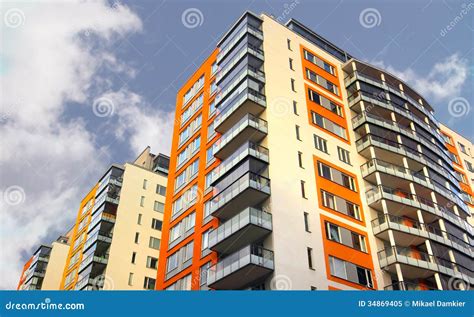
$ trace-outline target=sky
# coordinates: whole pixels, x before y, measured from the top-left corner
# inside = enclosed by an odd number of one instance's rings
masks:
[[[405,80],[429,101],[440,121],[473,141],[473,67],[474,3],[467,1],[430,0],[392,1],[307,1],[303,0],[283,1],[181,1],[173,0],[139,1],[74,1],[0,2],[0,82],[0,289],[16,288],[23,264],[41,243],[50,243],[72,226],[80,201],[110,164],[133,160],[145,146],[150,145],[153,152],[169,154],[174,115],[175,100],[178,89],[211,52],[220,38],[245,10],[271,14],[283,21],[295,18],[357,58],[382,67]]]

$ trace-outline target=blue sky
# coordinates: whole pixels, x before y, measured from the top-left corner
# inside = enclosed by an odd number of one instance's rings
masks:
[[[268,13],[284,19],[295,18],[357,58],[374,63],[404,78],[425,96],[435,109],[439,119],[472,140],[473,136],[473,30],[474,4],[469,2],[421,0],[415,1],[191,1],[76,1],[68,2],[2,2],[2,35],[0,55],[1,100],[0,133],[3,148],[0,152],[0,209],[0,231],[2,247],[0,288],[12,288],[16,286],[22,264],[40,242],[50,242],[72,224],[80,200],[110,163],[130,161],[145,146],[150,144],[155,152],[169,152],[176,91],[214,48],[220,37],[245,10]],[[198,13],[198,24],[192,28],[186,27],[182,19],[184,11],[191,8]],[[451,30],[443,31],[450,24]]]

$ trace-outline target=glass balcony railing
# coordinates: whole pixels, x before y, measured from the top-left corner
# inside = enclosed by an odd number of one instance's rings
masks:
[[[346,87],[351,84],[355,80],[361,80],[368,83],[393,93],[399,97],[406,100],[414,107],[420,111],[424,114],[439,128],[439,123],[430,111],[424,107],[407,94],[402,93],[399,89],[383,81],[379,78],[376,78],[366,74],[361,73],[357,71],[355,71],[348,75],[345,80]]]
[[[212,249],[219,244],[223,244],[227,240],[231,240],[230,238],[240,232],[243,233],[237,235],[238,237],[225,245],[223,248],[216,248],[215,251],[228,253],[237,248],[242,247],[240,244],[248,245],[256,242],[272,231],[272,215],[261,210],[251,207],[249,207],[225,222],[209,233],[209,247]]]
[[[249,245],[219,261],[208,269],[207,280],[209,287],[217,289],[239,289],[244,287],[259,279],[263,278],[274,270],[274,261],[273,252],[262,247],[261,246]]]
[[[382,268],[397,263],[403,264],[420,268],[426,270],[437,272],[440,272],[447,275],[462,279],[470,284],[474,284],[474,275],[472,271],[458,264],[442,258],[411,248],[396,246],[387,248],[378,252],[379,263]],[[468,272],[468,275],[462,272]]]
[[[413,207],[428,212],[437,216],[443,218],[456,225],[463,230],[467,230],[472,235],[474,232],[473,227],[466,221],[454,213],[454,211],[450,205],[440,205],[429,199],[403,191],[399,189],[395,189],[380,185],[370,189],[366,192],[366,196],[368,204],[371,205],[382,199],[386,199]]]
[[[84,245],[83,249],[84,251],[87,249],[97,241],[101,241],[107,243],[111,243],[112,241],[112,236],[113,236],[112,232],[107,232],[98,230],[92,233],[91,233]]]
[[[250,77],[259,81],[264,84],[265,80],[265,75],[263,71],[254,67],[247,65],[240,70],[237,74],[233,75],[233,77],[226,81],[225,86],[223,84],[219,86],[220,92],[215,99],[216,103],[216,107],[220,107],[221,101],[226,99],[230,92],[234,91],[235,88],[242,83],[243,79]],[[250,89],[252,88],[247,88]]]
[[[233,39],[229,42],[228,43],[224,49],[219,52],[216,58],[217,59],[217,63],[220,63],[225,56],[229,53],[242,38],[244,36],[248,33],[251,34],[260,40],[263,40],[263,31],[249,24],[248,24],[242,28],[239,32],[235,34]]]
[[[418,290],[416,291],[423,290],[438,290],[437,288],[425,284],[419,283],[401,282],[397,282],[390,285],[384,287],[384,290]]]
[[[266,163],[270,162],[269,161],[269,153],[268,149],[264,147],[249,141],[245,143],[241,146],[230,156],[214,169],[212,179],[212,183],[214,183],[224,175],[231,170],[236,166],[244,159],[248,156],[258,159]]]
[[[93,262],[103,264],[107,264],[108,262],[108,255],[104,255],[100,256],[92,254],[89,255],[89,256],[82,261],[79,267],[78,272],[80,272],[90,264]]]
[[[211,213],[214,214],[218,211],[221,218],[230,218],[227,212],[221,209],[233,200],[242,195],[244,196],[239,203],[247,203],[253,206],[270,195],[270,180],[264,176],[256,174],[252,172],[247,172],[229,186],[214,196],[211,200]],[[236,208],[231,208],[234,213]],[[248,189],[252,189],[254,191],[248,191]]]
[[[379,125],[385,128],[402,134],[414,140],[419,143],[421,143],[426,147],[435,153],[440,157],[445,160],[446,164],[451,164],[451,160],[447,153],[445,153],[444,149],[442,150],[431,141],[421,134],[420,133],[416,134],[413,130],[409,129],[398,124],[397,122],[383,118],[374,114],[364,112],[352,118],[353,127],[357,127],[364,123],[370,123]]]
[[[88,231],[90,232],[90,231],[94,230],[94,229],[98,223],[102,221],[102,220],[111,223],[115,223],[115,216],[113,215],[107,214],[102,211],[95,214],[94,215],[90,222]]]
[[[420,222],[404,217],[397,216],[389,214],[385,214],[372,220],[372,226],[375,235],[388,229],[396,230],[402,232],[407,233],[428,239],[428,238],[454,248],[472,257],[472,246],[463,240],[435,226],[427,224],[421,224]]]
[[[377,105],[386,109],[397,113],[412,121],[416,122],[419,126],[426,130],[429,134],[437,139],[442,145],[444,142],[443,138],[439,132],[421,119],[416,115],[411,112],[403,105],[376,95],[370,93],[362,90],[358,90],[348,97],[349,102],[349,106],[351,108],[359,102],[363,101],[373,105]]]
[[[223,157],[219,157],[219,153],[223,148],[227,146],[235,139],[244,131],[249,128],[261,132],[259,133],[252,132],[249,136],[242,139],[241,141],[244,142],[250,140],[255,142],[259,140],[252,140],[252,138],[256,138],[261,134],[266,135],[268,132],[268,128],[267,121],[250,114],[247,114],[242,118],[215,143],[214,154],[217,158],[223,159]],[[237,147],[242,144],[236,144]]]
[[[439,183],[433,179],[427,177],[420,172],[413,171],[407,168],[377,159],[372,159],[366,163],[361,166],[362,176],[366,177],[375,171],[377,171],[388,174],[398,177],[403,178],[407,180],[415,182],[423,186],[435,191],[443,196],[449,200],[451,200],[464,210],[467,210],[467,205],[463,202],[461,198],[454,194],[452,189],[447,188]]]
[[[367,134],[356,141],[357,150],[361,152],[367,147],[372,145],[410,158],[430,167],[430,168],[449,179],[453,184],[457,184],[459,181],[454,177],[453,172],[437,162],[432,159],[428,156],[420,152],[416,149],[411,148],[406,145],[393,141],[374,135]]]

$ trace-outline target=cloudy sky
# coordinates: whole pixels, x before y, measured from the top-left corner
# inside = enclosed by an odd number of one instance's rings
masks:
[[[245,10],[270,13],[284,21],[294,17],[358,58],[377,64],[405,79],[429,100],[441,121],[473,139],[473,29],[474,4],[469,2],[424,0],[410,1],[268,1],[226,1],[224,6],[222,1],[78,1],[20,2],[2,1],[0,9],[1,19],[0,70],[0,239],[0,288],[15,288],[24,262],[41,242],[49,243],[71,225],[81,199],[110,163],[129,161],[148,144],[154,152],[168,153],[176,92],[185,80],[213,49],[224,32]]]

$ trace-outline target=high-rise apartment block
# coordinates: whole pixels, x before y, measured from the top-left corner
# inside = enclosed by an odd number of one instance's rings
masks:
[[[69,245],[68,243],[71,231],[64,236],[61,236],[50,245],[42,245],[35,251],[33,255],[25,264],[20,279],[17,290],[58,290],[61,283],[63,270],[65,265],[69,249]]]
[[[112,165],[81,202],[71,239],[68,257],[64,271],[61,289],[68,290],[110,290],[114,289],[125,290],[155,289],[155,285],[163,216],[169,160],[168,156],[151,154],[148,146],[133,163],[127,163],[123,165]]]
[[[395,290],[464,288],[474,284],[472,267],[474,234],[471,224],[473,174],[472,143],[440,125],[434,116],[432,107],[419,93],[395,76],[355,58],[295,20],[282,25],[266,14],[258,16],[247,11],[219,41],[217,47],[178,92],[157,283],[157,289],[181,290],[214,289],[378,289]]]

